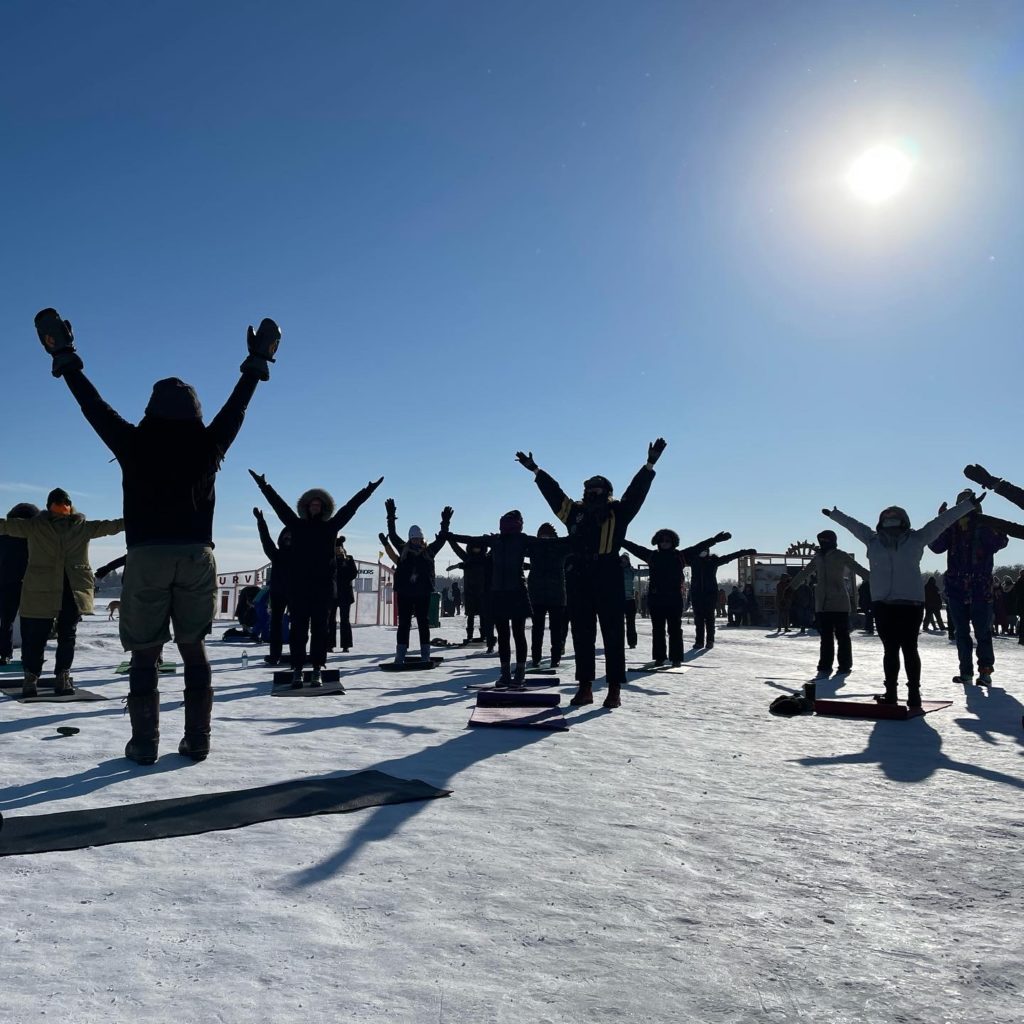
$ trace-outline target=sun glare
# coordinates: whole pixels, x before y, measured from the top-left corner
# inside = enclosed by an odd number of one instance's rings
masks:
[[[909,180],[913,165],[912,160],[905,152],[893,145],[876,145],[862,153],[850,167],[846,175],[846,182],[852,193],[861,201],[871,205],[881,204],[894,197],[905,188]]]

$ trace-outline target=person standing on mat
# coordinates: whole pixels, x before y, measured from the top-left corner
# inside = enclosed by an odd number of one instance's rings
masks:
[[[269,585],[269,654],[262,659],[268,666],[277,666],[281,663],[283,648],[283,619],[286,608],[289,585],[292,535],[290,528],[285,527],[280,531],[276,545],[272,539],[261,508],[253,507],[253,514],[256,519],[262,548],[271,565]]]
[[[204,644],[216,611],[217,585],[212,536],[216,475],[226,453],[241,428],[245,412],[259,382],[266,381],[280,341],[280,330],[274,321],[264,318],[258,330],[247,329],[248,356],[240,366],[240,378],[225,404],[208,426],[203,423],[201,406],[193,387],[174,377],[156,382],[140,424],[128,423],[105,402],[83,372],[70,324],[49,308],[36,316],[37,333],[53,361],[53,376],[62,376],[91,426],[115,456],[122,470],[127,555],[118,629],[124,650],[131,652],[128,707],[132,732],[124,756],[141,764],[153,764],[158,756],[160,704],[158,686],[158,665],[163,645],[171,640],[170,623],[184,665],[185,729],[178,753],[200,762],[208,756],[213,695],[211,670]]]
[[[695,630],[693,649],[713,649],[715,640],[717,603],[719,591],[717,577],[719,567],[743,556],[756,554],[756,549],[743,549],[721,556],[710,554],[709,545],[703,544],[683,550],[684,562],[691,569],[690,590],[690,602],[693,610]]]
[[[264,477],[250,469],[250,474],[292,537],[287,598],[290,619],[289,634],[289,651],[293,689],[302,689],[308,639],[312,671],[311,686],[322,686],[321,672],[327,662],[328,624],[331,610],[336,601],[335,541],[338,534],[382,482],[383,477],[370,482],[336,512],[334,498],[324,489],[312,488],[301,495],[293,511]]]
[[[823,530],[817,535],[818,551],[791,582],[792,588],[797,589],[810,581],[813,575],[818,579],[815,594],[815,622],[820,638],[820,646],[817,670],[819,676],[826,677],[831,674],[833,662],[838,647],[838,674],[847,674],[854,668],[850,630],[851,598],[846,586],[846,578],[855,574],[867,581],[871,574],[856,562],[852,555],[838,549],[836,532],[832,530]]]
[[[651,538],[652,548],[647,548],[624,539],[621,545],[649,566],[649,605],[652,627],[652,662],[658,666],[664,665],[667,656],[674,668],[683,664],[684,650],[682,628],[684,601],[682,592],[686,559],[684,552],[679,549],[679,535],[671,529],[664,528],[657,531]],[[731,534],[723,532],[687,549],[692,552],[709,547],[731,538]]]
[[[337,597],[335,606],[332,610],[329,623],[329,650],[334,650],[335,640],[338,636],[343,653],[347,653],[353,645],[353,636],[351,624],[351,610],[355,602],[354,583],[358,576],[358,569],[354,560],[345,549],[345,536],[338,536],[336,543],[336,586]]]
[[[970,685],[974,680],[973,657],[977,646],[978,685],[991,685],[995,662],[992,632],[993,622],[993,596],[991,583],[995,553],[1007,547],[1009,532],[1015,525],[977,512],[972,512],[958,520],[927,546],[933,553],[946,554],[947,562],[944,583],[949,620],[953,625],[959,664],[959,671],[953,682]],[[964,489],[957,496],[958,501],[975,496],[972,490]],[[944,502],[939,513],[947,508]]]
[[[620,554],[620,562],[622,567],[623,581],[626,642],[629,649],[635,649],[638,642],[636,627],[636,620],[637,606],[635,596],[635,584],[636,572],[627,553]]]
[[[454,509],[447,505],[442,511],[440,529],[433,542],[427,545],[421,528],[417,524],[410,527],[407,541],[402,540],[396,531],[397,507],[393,497],[385,500],[388,528],[388,537],[399,558],[395,572],[394,587],[398,602],[398,624],[395,667],[405,665],[409,644],[412,617],[416,617],[421,661],[430,664],[430,627],[429,616],[431,596],[434,592],[436,555],[449,540],[449,528]]]
[[[11,665],[13,658],[13,631],[20,604],[23,580],[28,561],[28,543],[26,539],[4,535],[0,539],[0,665]],[[7,515],[8,520],[16,519],[29,520],[38,515],[40,511],[36,505],[29,503],[18,503],[11,508]]]
[[[608,688],[604,708],[618,708],[621,704],[621,687],[626,681],[625,643],[622,574],[619,553],[629,525],[641,509],[655,477],[654,467],[666,446],[665,439],[659,438],[649,445],[646,464],[637,472],[621,499],[614,499],[611,481],[600,475],[585,480],[583,500],[570,499],[555,479],[538,467],[531,452],[517,452],[516,460],[535,475],[535,482],[554,513],[567,527],[573,542],[572,572],[576,578],[570,600],[578,689],[571,703],[577,706],[593,703],[592,687],[596,675],[595,656],[597,625],[599,620],[604,648],[606,676]]]
[[[542,658],[545,625],[547,619],[550,636],[551,668],[558,667],[564,650],[566,607],[566,562],[571,552],[571,541],[567,538],[558,538],[555,527],[550,523],[544,523],[538,528],[537,538],[540,542],[530,548],[530,568],[527,586],[532,612],[531,660],[534,667],[538,667]]]
[[[21,538],[27,541],[27,563],[24,574],[20,605],[20,618],[24,675],[23,697],[35,697],[43,665],[47,639],[56,631],[55,693],[61,696],[75,693],[70,674],[75,655],[77,626],[82,616],[94,611],[94,578],[89,562],[89,542],[94,538],[116,535],[124,530],[124,519],[90,521],[74,509],[70,496],[62,488],[55,488],[47,497],[45,510],[30,518],[10,518],[0,521],[0,536]]]
[[[902,507],[892,506],[882,509],[875,530],[836,509],[822,509],[823,514],[846,528],[866,546],[871,574],[871,586],[877,630],[884,649],[885,692],[880,699],[883,703],[896,704],[901,652],[908,682],[908,707],[921,707],[921,662],[918,650],[918,638],[924,612],[924,590],[920,567],[924,549],[960,518],[978,509],[979,502],[970,496],[917,530],[912,529],[908,515]]]
[[[464,588],[463,595],[467,620],[467,642],[473,641],[475,619],[479,617],[480,639],[484,641],[488,654],[493,651],[495,644],[494,627],[490,609],[492,566],[490,554],[484,546],[471,544],[465,548],[449,539],[449,545],[461,562]]]

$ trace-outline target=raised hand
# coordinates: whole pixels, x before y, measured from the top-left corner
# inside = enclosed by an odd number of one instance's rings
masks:
[[[386,545],[388,543],[388,539],[384,533],[380,532],[378,535],[378,538],[382,546]]]
[[[940,506],[938,510],[938,514],[941,515],[945,513],[948,509],[948,503],[945,501],[943,501]]]
[[[989,490],[994,489],[1000,481],[989,473],[984,467],[979,464],[972,464],[965,467],[963,472],[966,477],[984,488]]]
[[[722,531],[715,535],[715,542],[718,543],[726,541],[732,538],[732,534],[726,531]]]
[[[75,349],[73,332],[70,321],[62,319],[55,308],[46,308],[37,313],[34,320],[37,333],[45,351],[52,356],[52,375],[59,378],[65,373],[72,370],[82,370],[84,366]]]
[[[662,438],[658,438],[648,446],[648,462],[652,465],[656,463],[667,446],[667,442]]]
[[[266,485],[266,477],[262,474],[257,474],[254,470],[250,469],[248,471],[250,475],[261,489]]]
[[[445,506],[441,515],[441,521],[443,525],[447,526],[450,522],[453,516],[454,512],[453,508],[450,506]]]
[[[385,499],[385,507],[388,518],[393,519],[397,517],[397,508],[395,500],[389,497]]]
[[[757,554],[757,549],[743,549],[741,552],[741,556],[753,556]]]
[[[261,509],[255,506],[252,511],[254,516],[258,521],[262,521],[264,519],[264,515]]]
[[[835,505],[831,510],[826,508],[821,509],[823,515],[829,518],[832,516],[832,512],[837,510]]]
[[[383,481],[384,477],[383,476],[375,481],[370,480],[366,486],[370,489],[371,493],[377,489]]]
[[[240,366],[240,372],[257,376],[261,381],[268,381],[270,377],[268,364],[275,361],[275,355],[280,343],[281,331],[275,321],[266,317],[255,331],[250,324],[247,331],[247,345],[249,354]]]
[[[532,472],[536,472],[538,468],[537,464],[534,460],[531,452],[518,451],[515,456],[516,460],[528,470]]]

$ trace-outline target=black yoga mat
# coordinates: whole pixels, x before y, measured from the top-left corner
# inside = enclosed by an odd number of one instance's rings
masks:
[[[102,695],[76,686],[74,693],[59,695],[55,693],[52,684],[46,684],[41,682],[38,687],[37,697],[22,698],[22,687],[3,687],[0,691],[5,696],[18,701],[20,703],[60,703],[90,701],[103,701],[109,699]]]
[[[372,807],[448,796],[451,791],[440,789],[418,780],[402,780],[373,770],[339,778],[305,779],[250,789],[206,794],[109,807],[26,816],[5,816],[0,834],[0,856],[71,850],[94,846],[193,835],[213,831],[240,828],[259,822],[324,814],[346,813]]]

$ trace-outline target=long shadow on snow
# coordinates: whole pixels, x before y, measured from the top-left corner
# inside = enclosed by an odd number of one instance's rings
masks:
[[[964,730],[974,734],[986,743],[994,745],[998,743],[997,735],[1009,736],[1016,743],[1024,745],[1024,730],[1021,725],[1024,714],[1024,706],[1014,697],[1001,688],[988,688],[965,683],[964,690],[968,711],[974,714],[976,718],[958,718],[955,723]]]
[[[952,759],[943,753],[941,736],[928,723],[925,716],[903,722],[880,720],[875,722],[866,748],[863,752],[829,757],[812,757],[797,759],[796,763],[809,767],[820,767],[877,763],[883,772],[891,781],[905,783],[921,783],[939,770],[956,772],[1011,786],[1024,790],[1024,779]]]

